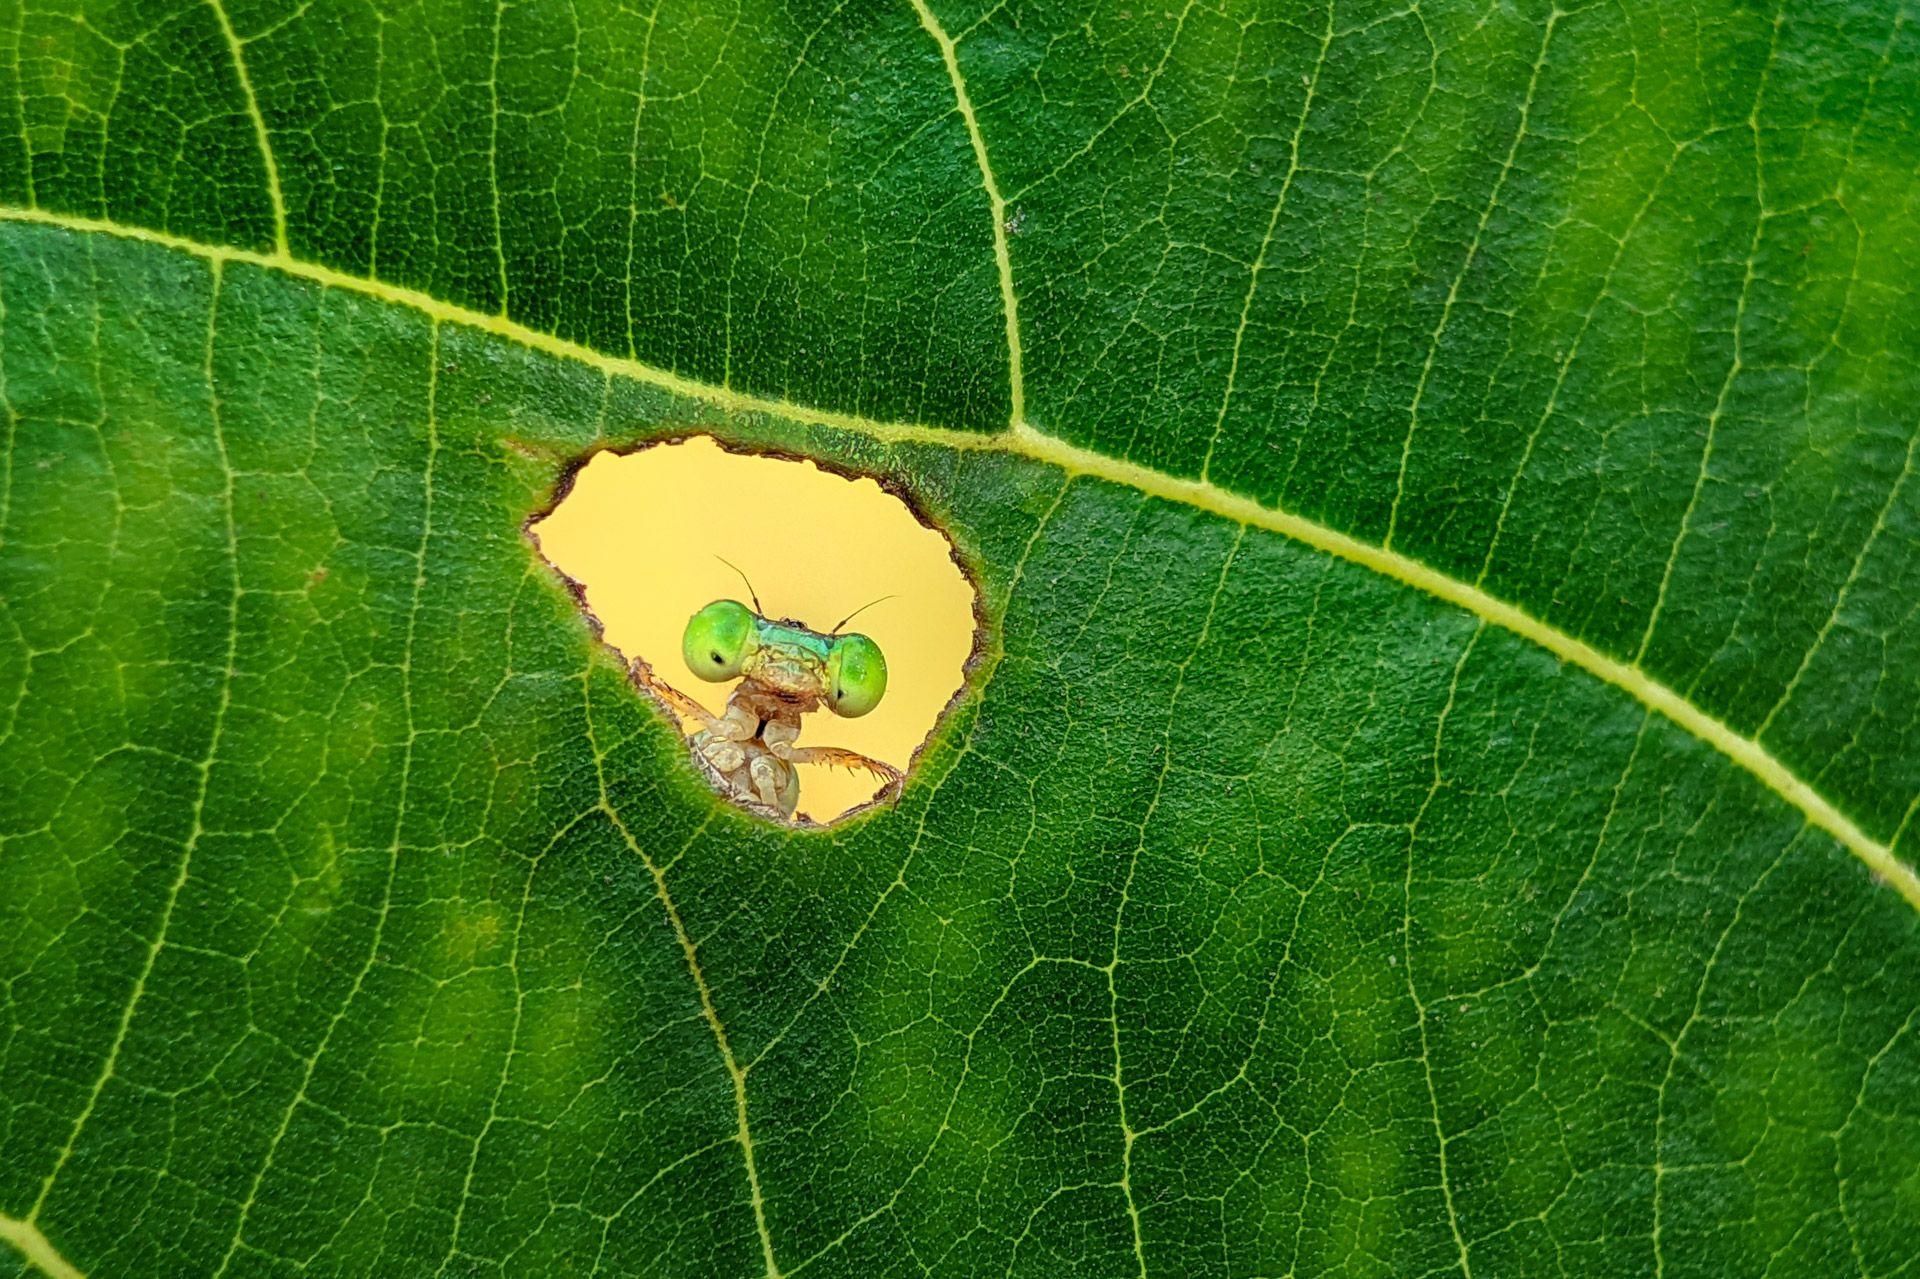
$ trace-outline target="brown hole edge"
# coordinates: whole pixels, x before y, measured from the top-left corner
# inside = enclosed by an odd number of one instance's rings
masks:
[[[522,520],[520,532],[545,570],[560,581],[584,619],[595,642],[620,657],[630,687],[670,723],[685,745],[687,739],[677,715],[635,676],[635,665],[646,665],[644,657],[626,655],[606,640],[604,625],[587,602],[585,584],[564,572],[545,554],[534,526],[550,516],[571,493],[580,472],[599,455],[630,456],[652,448],[704,438],[729,454],[811,463],[822,471],[848,480],[869,479],[894,498],[923,526],[938,534],[948,547],[949,556],[971,590],[974,625],[968,655],[961,667],[961,681],[904,767],[901,796],[917,770],[922,755],[977,687],[976,674],[985,661],[991,628],[979,571],[948,528],[926,509],[916,493],[893,474],[831,462],[795,449],[741,444],[704,429],[671,427],[637,442],[596,445],[564,461],[547,497]],[[879,796],[852,807],[824,824],[805,817],[780,820],[727,800],[702,779],[702,783],[718,803],[780,828],[804,832],[825,832],[895,805]]]

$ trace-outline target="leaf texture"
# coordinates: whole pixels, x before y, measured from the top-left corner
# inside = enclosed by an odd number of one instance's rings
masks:
[[[0,395],[6,405],[0,556],[0,1274],[1903,1275],[1920,1266],[1910,1220],[1920,1208],[1920,487],[1915,484],[1918,31],[1895,4],[983,5],[431,0],[17,0],[0,27]],[[822,834],[782,831],[719,804],[520,531],[583,452],[693,429],[889,476],[943,522],[984,583],[990,652],[895,809]]]

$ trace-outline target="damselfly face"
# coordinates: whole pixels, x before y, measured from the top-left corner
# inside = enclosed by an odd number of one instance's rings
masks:
[[[693,614],[683,635],[683,656],[690,670],[709,683],[741,678],[761,691],[804,712],[824,704],[837,715],[850,718],[870,713],[883,698],[887,684],[887,666],[881,650],[869,637],[857,633],[821,634],[790,619],[770,620],[736,600],[717,600]]]

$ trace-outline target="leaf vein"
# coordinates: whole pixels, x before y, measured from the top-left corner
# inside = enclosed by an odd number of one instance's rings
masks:
[[[83,1272],[66,1260],[39,1229],[31,1222],[0,1215],[0,1239],[10,1244],[29,1262],[52,1279],[85,1279]]]
[[[1277,228],[1299,169],[1300,145],[1334,36],[1333,5],[1329,0],[1325,26],[1314,68],[1307,85],[1290,143],[1288,165],[1255,258],[1250,268],[1234,337],[1228,372],[1222,392],[1220,407],[1199,470],[1200,478],[1209,479],[1211,462],[1225,424],[1238,378],[1242,349],[1261,275],[1266,266]]]
[[[204,370],[213,435],[224,483],[223,506],[228,575],[227,645],[219,692],[205,755],[194,763],[198,778],[189,814],[190,828],[184,843],[180,864],[170,885],[152,941],[124,1005],[111,1044],[67,1140],[50,1169],[25,1220],[34,1225],[59,1176],[73,1154],[106,1085],[113,1077],[133,1020],[165,943],[177,904],[189,876],[193,856],[205,831],[203,822],[213,766],[219,750],[230,705],[238,640],[238,614],[241,589],[238,564],[239,548],[234,514],[235,498],[234,474],[221,425],[218,392],[214,385],[213,349],[222,280],[222,266],[214,263],[209,294]]]
[[[1516,128],[1465,255],[1453,277],[1438,320],[1431,335],[1416,389],[1409,410],[1409,419],[1399,463],[1395,491],[1382,544],[1391,548],[1398,529],[1398,517],[1419,420],[1419,415],[1443,336],[1452,316],[1463,280],[1478,258],[1484,234],[1513,168],[1521,144],[1527,134],[1531,114],[1538,94],[1540,77],[1561,11],[1557,7],[1549,13],[1521,107]]]
[[[314,1104],[308,1094],[319,1063],[332,1042],[334,1034],[361,993],[367,977],[379,959],[404,840],[405,819],[411,789],[414,749],[420,735],[416,724],[412,694],[413,653],[420,602],[426,579],[426,558],[432,535],[433,477],[439,449],[437,397],[440,356],[440,324],[435,321],[429,355],[427,397],[427,456],[422,476],[421,532],[414,559],[416,571],[411,589],[401,663],[401,698],[407,734],[402,744],[400,778],[396,789],[395,812],[388,848],[388,864],[378,912],[364,958],[347,993],[303,1066],[302,1079],[284,1109],[280,1121],[242,1202],[227,1251],[214,1277],[224,1275],[243,1246],[245,1232],[261,1186],[274,1166],[276,1155],[302,1103]]]
[[[1431,804],[1447,781],[1442,770],[1443,741],[1448,720],[1454,708],[1461,676],[1486,626],[1483,621],[1467,639],[1454,666],[1445,702],[1437,717],[1432,748],[1432,775],[1427,793],[1407,832],[1407,867],[1403,890],[1403,915],[1401,933],[1402,968],[1408,995],[1416,1013],[1421,1065],[1431,1118],[1441,1190],[1449,1229],[1457,1250],[1459,1268],[1466,1279],[1472,1279],[1472,1269],[1455,1202],[1448,1158],[1449,1139],[1441,1118],[1428,1031],[1428,1004],[1419,995],[1415,979],[1412,928],[1413,900],[1413,875],[1420,827]]]
[[[109,235],[184,252],[212,263],[242,263],[413,309],[424,314],[742,415],[775,415],[796,422],[864,436],[885,445],[922,445],[1016,456],[1132,489],[1286,537],[1459,607],[1534,644],[1627,694],[1728,758],[1844,847],[1919,912],[1920,876],[1776,756],[1631,662],[1618,658],[1496,596],[1406,555],[1287,510],[1219,487],[1086,449],[1022,424],[994,435],[910,422],[891,422],[758,396],[700,382],[624,357],[613,356],[498,316],[489,316],[415,290],[353,275],[286,255],[213,245],[179,236],[101,219],[0,205],[0,221],[39,225],[76,233]],[[1916,796],[1908,815],[1920,813],[1920,796]]]
[[[286,210],[277,163],[264,117],[252,84],[243,52],[246,41],[237,34],[221,0],[207,0],[230,50],[233,65],[257,141],[266,179],[268,200],[274,221],[274,242],[276,250],[283,255],[289,252]]]
[[[586,719],[599,793],[597,808],[606,816],[629,850],[641,859],[652,880],[660,904],[680,948],[703,1014],[733,1088],[736,1128],[733,1139],[741,1149],[753,1216],[763,1256],[766,1279],[781,1279],[765,1214],[765,1206],[750,1127],[746,1085],[749,1066],[739,1065],[698,958],[697,947],[667,887],[664,869],[640,844],[612,802],[605,775],[604,760],[594,729],[589,699]],[[591,666],[583,674],[583,682],[591,672]]]
[[[1765,170],[1759,120],[1769,78],[1778,53],[1778,35],[1785,18],[1784,5],[1777,7],[1771,29],[1768,51],[1747,121],[1752,137],[1755,211],[1753,231],[1745,255],[1743,276],[1731,325],[1731,355],[1706,425],[1706,435],[1691,494],[1667,557],[1654,604],[1633,660],[1637,663],[1645,658],[1664,610],[1676,564],[1689,535],[1712,465],[1718,428],[1726,410],[1733,387],[1745,367],[1743,334],[1749,303],[1756,278],[1756,265],[1769,215],[1765,202]]]
[[[939,48],[956,97],[957,108],[965,126],[990,205],[994,253],[1002,298],[1009,365],[1011,425],[1016,427],[1025,421],[1021,339],[1007,233],[1007,208],[990,164],[982,134],[958,60],[957,46],[924,0],[910,0],[921,22]]]

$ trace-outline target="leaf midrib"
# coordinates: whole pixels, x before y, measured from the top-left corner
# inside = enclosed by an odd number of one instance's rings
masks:
[[[1919,912],[1920,876],[1754,738],[1747,737],[1632,663],[1621,661],[1505,600],[1410,557],[1276,506],[1270,507],[1204,480],[1188,479],[1086,449],[1039,431],[1023,420],[993,434],[908,422],[889,422],[747,393],[685,377],[627,357],[611,355],[500,316],[479,312],[416,290],[295,258],[291,254],[221,246],[114,221],[0,205],[0,221],[42,225],[82,234],[103,234],[183,252],[216,264],[243,263],[411,309],[441,322],[487,332],[516,344],[736,413],[768,415],[862,435],[886,445],[917,444],[1020,456],[1077,476],[1099,479],[1239,523],[1271,531],[1410,586],[1528,640],[1627,694],[1732,761],[1843,846]]]
[[[26,1260],[52,1279],[85,1279],[84,1274],[64,1258],[33,1222],[0,1214],[0,1239],[12,1245]]]

